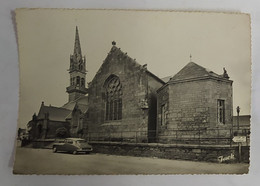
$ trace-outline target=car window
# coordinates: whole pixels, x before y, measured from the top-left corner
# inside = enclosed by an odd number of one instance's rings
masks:
[[[74,142],[71,140],[67,140],[64,142],[71,144]]]
[[[84,140],[78,140],[77,143],[86,143],[86,141]]]

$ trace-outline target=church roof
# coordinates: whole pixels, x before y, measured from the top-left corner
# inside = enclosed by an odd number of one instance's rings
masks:
[[[78,27],[76,26],[75,40],[74,47],[74,55],[82,57],[80,56],[82,55],[81,52],[80,39],[79,38]]]
[[[46,106],[43,104],[42,104],[37,117],[39,119],[43,119],[45,118],[45,114],[47,114],[48,112],[49,118],[50,120],[57,121],[65,121],[66,116],[68,116],[71,111],[67,109],[59,107],[50,106]]]
[[[169,81],[172,77],[173,76],[166,76],[168,77],[164,77],[160,79],[165,82],[165,83]]]
[[[77,103],[79,107],[82,112],[85,112],[88,106],[88,96],[82,96],[77,99],[73,101],[71,101],[63,105],[61,108],[64,108],[69,110],[73,110],[76,104]]]
[[[193,62],[190,62],[185,66],[175,75],[171,78],[169,82],[173,82],[185,80],[198,79],[196,78],[212,77],[221,78],[227,80],[221,75],[219,75],[197,64]]]
[[[172,84],[183,82],[198,80],[209,78],[224,81],[232,82],[232,80],[229,80],[228,73],[227,75],[226,71],[224,67],[224,73],[223,75],[219,75],[193,62],[190,62],[180,70],[177,74],[172,77],[167,81],[167,80],[169,77],[162,78],[162,80],[166,82],[166,84],[159,88],[157,91],[158,92],[168,85],[174,83]]]

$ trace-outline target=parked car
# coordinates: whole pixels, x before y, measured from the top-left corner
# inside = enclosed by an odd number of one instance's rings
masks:
[[[82,152],[87,153],[92,151],[93,149],[91,145],[89,145],[85,139],[77,138],[67,138],[63,141],[60,141],[56,143],[53,144],[53,152],[55,153],[59,151],[63,151],[68,152],[75,154]]]

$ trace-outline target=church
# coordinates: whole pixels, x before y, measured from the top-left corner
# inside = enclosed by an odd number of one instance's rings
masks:
[[[231,135],[233,119],[233,97],[232,80],[230,80],[226,70],[220,75],[213,72],[191,61],[176,74],[168,78],[160,78],[147,69],[147,65],[141,65],[134,59],[129,56],[117,46],[115,41],[112,42],[112,48],[91,82],[86,83],[86,57],[82,55],[78,28],[76,28],[74,51],[70,58],[70,66],[69,71],[70,83],[66,89],[68,96],[68,102],[61,107],[47,106],[42,103],[38,114],[34,114],[32,119],[28,124],[31,139],[50,139],[62,137],[80,137],[92,141],[138,143],[197,143],[196,139],[200,138],[219,137],[224,138],[223,143],[226,143]],[[217,140],[205,140],[205,143],[215,143]]]

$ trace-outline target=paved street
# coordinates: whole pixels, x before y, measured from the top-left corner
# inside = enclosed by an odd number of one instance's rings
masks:
[[[172,160],[153,158],[140,157],[122,156],[99,154],[82,154],[74,155],[66,153],[52,153],[52,150],[48,149],[40,149],[24,148],[18,147],[16,151],[16,157],[14,169],[14,173],[27,174],[221,174],[225,174],[229,173],[234,174],[239,174],[246,173],[248,169],[248,164],[225,164],[201,162],[197,162],[176,160]]]

